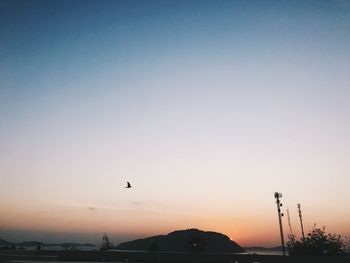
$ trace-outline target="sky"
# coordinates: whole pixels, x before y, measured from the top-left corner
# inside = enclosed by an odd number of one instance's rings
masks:
[[[196,228],[224,233],[240,244],[272,246],[280,244],[278,221],[274,192],[282,192],[283,213],[289,208],[293,233],[300,237],[297,203],[301,204],[306,233],[316,224],[330,232],[350,236],[350,102],[350,1],[171,1],[2,1],[0,8],[0,237],[9,241],[38,240],[49,242],[63,241],[98,242],[105,231],[114,243],[189,228]],[[285,235],[289,233],[286,215],[283,219]],[[125,189],[126,181],[131,181],[132,189]]]

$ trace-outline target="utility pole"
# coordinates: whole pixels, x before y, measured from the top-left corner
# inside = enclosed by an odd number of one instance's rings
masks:
[[[299,202],[298,204],[298,209],[300,221],[302,233],[302,238],[305,239],[304,231],[302,219],[301,206]]]
[[[289,208],[287,208],[287,216],[290,233],[290,237],[291,236],[293,235],[292,230],[291,223],[290,219]]]
[[[283,255],[286,255],[284,240],[283,229],[282,223],[282,219],[283,213],[281,213],[281,211],[280,207],[282,207],[282,203],[280,203],[280,198],[282,198],[282,193],[275,192],[274,195],[274,196],[276,199],[277,208],[279,221],[280,233],[281,237],[282,251]]]

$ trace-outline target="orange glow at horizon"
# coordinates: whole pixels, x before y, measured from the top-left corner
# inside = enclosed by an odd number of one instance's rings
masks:
[[[126,235],[138,236],[141,238],[154,235],[165,234],[176,230],[192,228],[197,228],[206,231],[213,231],[225,234],[242,246],[275,246],[279,245],[279,231],[276,224],[276,218],[272,217],[258,221],[248,216],[242,216],[225,215],[216,216],[209,213],[199,215],[201,216],[185,215],[175,217],[171,214],[136,210],[123,211],[83,207],[56,207],[53,209],[47,206],[38,206],[34,208],[18,205],[14,206],[0,206],[2,217],[0,221],[1,228],[6,228],[43,231],[87,233],[100,233],[107,232],[117,236],[121,234]],[[287,238],[287,228],[285,224],[285,235]],[[346,230],[347,225],[343,225],[344,229]]]

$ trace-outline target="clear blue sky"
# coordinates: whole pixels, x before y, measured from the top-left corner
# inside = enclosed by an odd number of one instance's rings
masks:
[[[350,236],[349,190],[350,178],[350,1],[333,1],[0,1],[0,152],[1,200],[0,237],[23,238],[19,233],[46,232],[75,232],[77,240],[108,231],[117,240],[168,232],[180,228],[196,227],[225,233],[244,245],[277,245],[279,240],[273,191],[283,191],[285,206],[290,206],[292,219],[297,232],[297,203],[301,202],[305,210],[305,222],[308,229],[316,222],[334,232]],[[127,193],[123,187],[128,179],[135,187]]]

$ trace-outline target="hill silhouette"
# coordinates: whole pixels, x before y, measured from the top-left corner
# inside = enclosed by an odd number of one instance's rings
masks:
[[[155,236],[122,243],[116,247],[116,249],[125,250],[159,251],[178,252],[206,252],[219,253],[217,252],[226,253],[240,253],[245,251],[242,247],[225,235],[220,233],[203,231],[196,229],[190,229],[186,230],[181,230],[172,232],[166,235]]]
[[[0,246],[5,246],[12,245],[12,243],[7,241],[0,238]]]
[[[53,246],[72,247],[78,246],[95,247],[96,245],[88,243],[76,243],[72,242],[60,243],[45,243],[38,241],[33,241],[15,242],[10,242],[0,238],[0,246],[36,246],[37,244],[41,244],[42,246],[46,246],[48,247]]]

